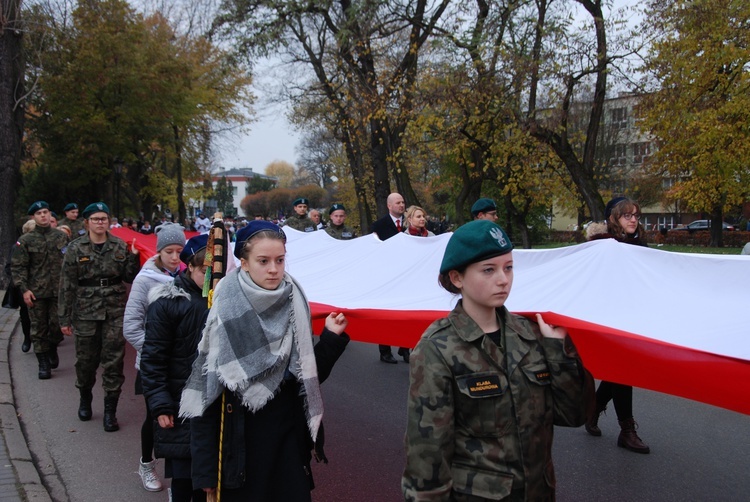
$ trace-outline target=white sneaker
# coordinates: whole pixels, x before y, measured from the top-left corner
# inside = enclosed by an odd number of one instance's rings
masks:
[[[151,492],[157,492],[163,489],[162,483],[157,474],[156,473],[156,460],[150,461],[152,462],[144,463],[141,458],[139,469],[139,474],[141,478],[144,489]]]

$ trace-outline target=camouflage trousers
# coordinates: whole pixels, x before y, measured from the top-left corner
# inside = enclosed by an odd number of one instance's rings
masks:
[[[35,353],[43,353],[47,352],[62,341],[63,337],[59,324],[57,309],[57,297],[34,300],[34,306],[28,309],[29,316],[31,321],[31,338]]]
[[[80,389],[92,389],[96,381],[96,373],[100,363],[102,367],[102,387],[107,395],[115,394],[119,396],[124,379],[124,363],[125,341],[123,334],[123,319],[119,318],[100,321],[87,321],[75,320],[73,327],[75,338],[76,360],[75,366],[77,379],[76,387]]]

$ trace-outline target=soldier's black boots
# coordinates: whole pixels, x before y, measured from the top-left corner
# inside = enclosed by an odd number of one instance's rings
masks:
[[[119,425],[116,417],[116,413],[119,396],[106,396],[104,402],[104,409],[103,426],[105,431],[112,432],[119,430]]]
[[[91,406],[93,397],[91,389],[79,389],[80,393],[80,402],[78,412],[78,418],[82,421],[87,421],[91,420],[92,416],[92,408]]]
[[[642,442],[636,432],[637,425],[632,417],[626,420],[618,421],[621,427],[621,431],[617,441],[617,445],[637,453],[649,454],[650,448]]]
[[[22,347],[21,347],[23,352],[26,353],[30,350],[31,346],[31,342],[30,335],[26,333],[24,333],[24,339],[23,337]]]
[[[38,378],[43,380],[51,378],[51,370],[49,360],[46,352],[44,353],[36,353],[39,365],[38,374]]]
[[[51,369],[57,369],[59,365],[59,358],[56,345],[52,344],[50,349],[47,353],[49,364]]]

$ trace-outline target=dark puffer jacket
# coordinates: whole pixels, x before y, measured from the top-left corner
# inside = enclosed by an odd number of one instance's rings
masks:
[[[197,356],[197,348],[208,313],[207,299],[202,296],[202,289],[192,281],[186,270],[172,281],[153,288],[149,293],[149,306],[146,321],[146,335],[142,350],[141,367],[141,374],[144,393],[153,416],[170,415],[177,417],[182,390],[192,370],[192,364]]]

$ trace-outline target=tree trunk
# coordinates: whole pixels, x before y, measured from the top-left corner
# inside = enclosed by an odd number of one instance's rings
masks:
[[[708,247],[723,247],[723,210],[721,206],[716,206],[711,212],[710,242]]]
[[[182,158],[181,156],[182,150],[181,140],[179,130],[177,126],[173,124],[174,139],[175,143],[174,147],[175,149],[175,166],[177,182],[178,223],[183,224],[187,217],[185,204],[183,194]]]
[[[23,33],[20,16],[21,0],[0,0],[1,9],[0,14],[0,179],[4,181],[0,185],[0,267],[4,267],[10,249],[18,236],[14,214],[14,209],[20,178],[21,151],[24,126],[24,85],[23,76],[25,66],[22,53],[22,39]],[[0,273],[0,288],[6,288],[8,279],[7,275]]]

